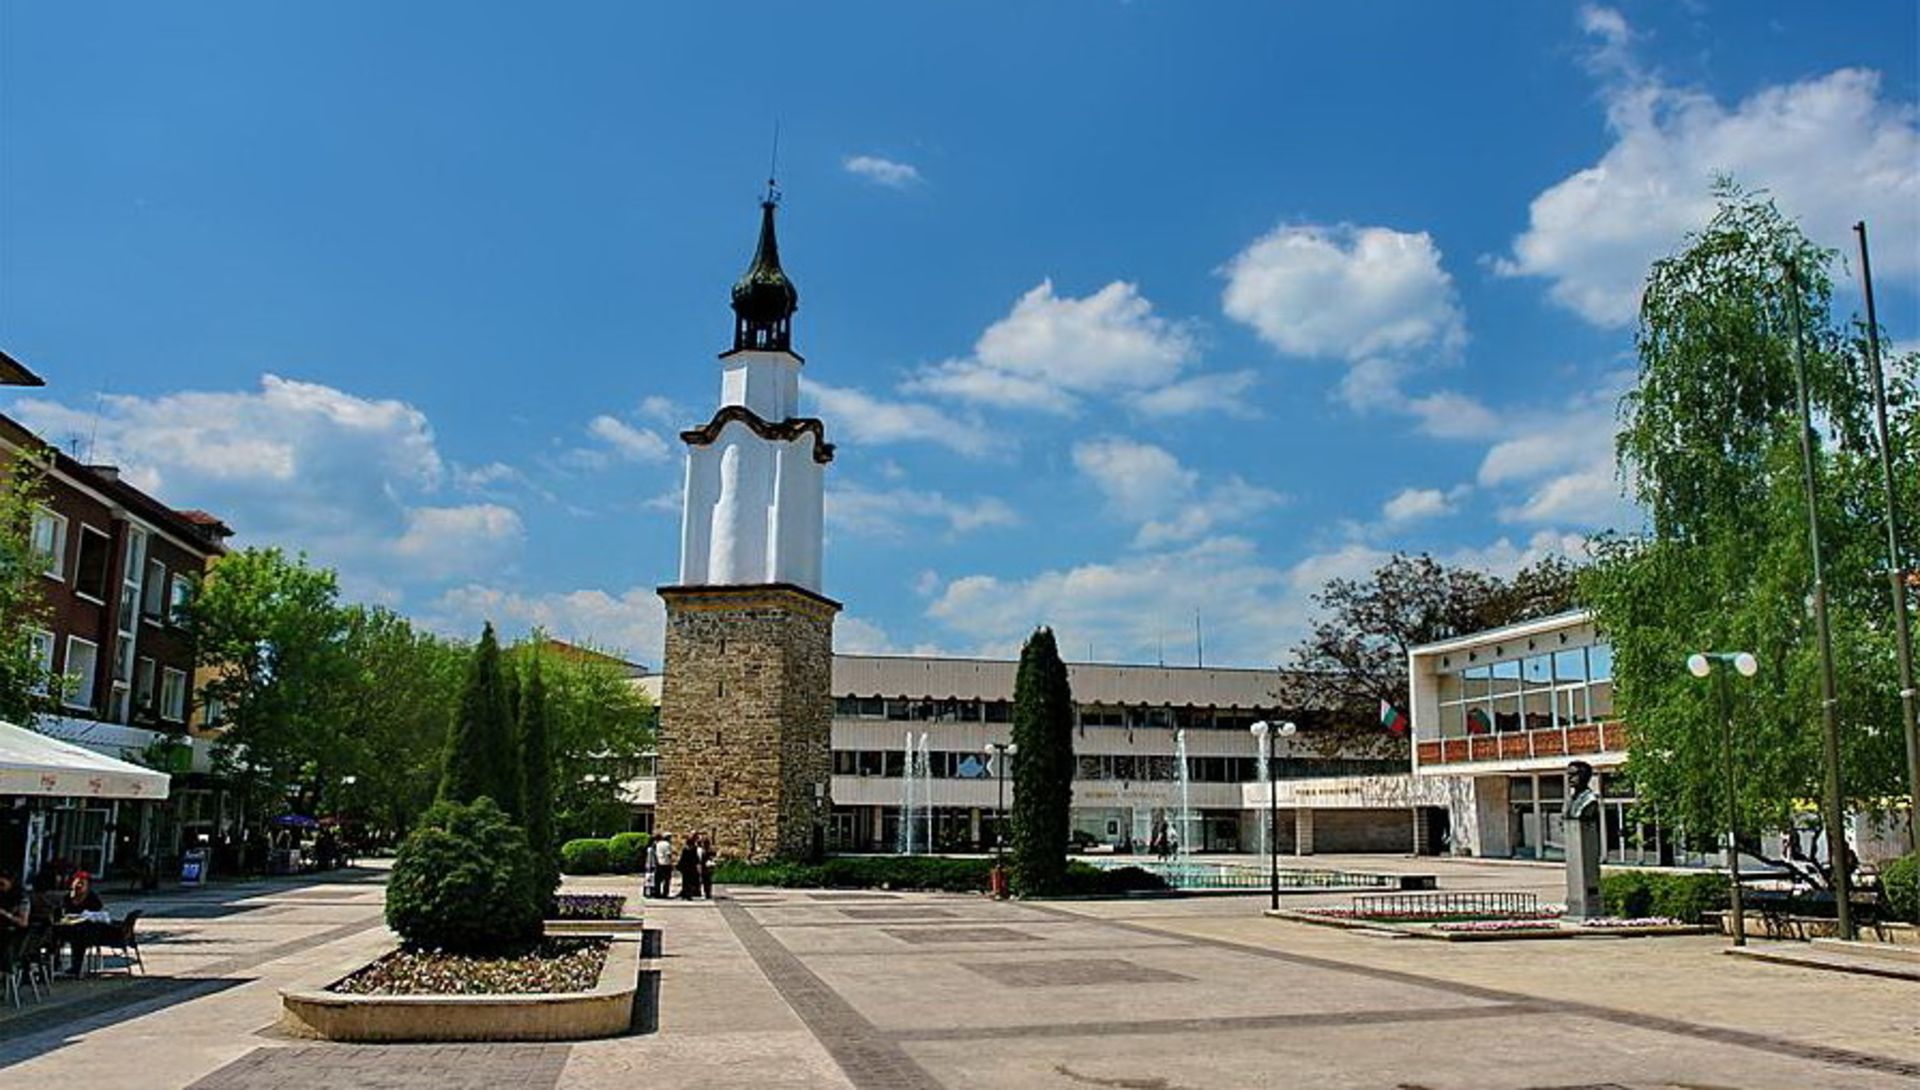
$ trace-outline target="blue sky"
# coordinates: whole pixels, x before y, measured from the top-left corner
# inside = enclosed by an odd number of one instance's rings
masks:
[[[1771,191],[1824,244],[1847,250],[1854,218],[1873,225],[1883,320],[1906,342],[1920,328],[1920,131],[1913,4],[1299,5],[1138,3],[1006,5],[372,5],[0,5],[0,345],[50,378],[47,390],[7,394],[5,411],[130,473],[171,503],[219,511],[248,543],[283,543],[339,568],[348,591],[454,632],[535,624],[658,661],[661,585],[676,573],[681,430],[711,414],[730,325],[726,291],[749,257],[773,124],[781,125],[782,251],[803,298],[795,329],[811,400],[841,448],[830,474],[827,591],[844,602],[842,648],[1010,654],[1034,623],[1054,623],[1071,657],[1190,663],[1197,611],[1211,662],[1274,663],[1299,636],[1325,578],[1364,573],[1397,548],[1505,571],[1607,526],[1634,527],[1609,463],[1613,404],[1630,369],[1634,292],[1647,263],[1704,220],[1715,170]]]

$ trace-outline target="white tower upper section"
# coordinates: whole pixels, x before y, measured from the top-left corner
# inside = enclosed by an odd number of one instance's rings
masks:
[[[764,201],[760,240],[751,267],[732,290],[736,322],[734,348],[723,354],[720,406],[707,425],[681,433],[688,446],[679,584],[686,586],[792,585],[821,594],[824,471],[834,455],[820,419],[798,416],[798,376],[804,360],[790,349],[791,316],[797,308],[797,292],[780,267],[774,228],[774,202]]]

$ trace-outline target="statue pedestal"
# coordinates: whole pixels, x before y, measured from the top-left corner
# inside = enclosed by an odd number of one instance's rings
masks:
[[[1567,820],[1564,825],[1565,847],[1566,901],[1565,918],[1582,920],[1595,918],[1605,915],[1600,889],[1601,861],[1604,851],[1600,832],[1598,806],[1591,806],[1579,818]]]

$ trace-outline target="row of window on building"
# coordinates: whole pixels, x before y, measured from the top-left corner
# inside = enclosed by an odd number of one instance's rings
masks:
[[[835,715],[840,718],[910,722],[1011,723],[1012,702],[951,699],[927,700],[844,696],[835,698]],[[1076,706],[1076,727],[1245,730],[1258,721],[1279,714],[1271,711],[1182,707],[1108,706]]]
[[[1177,782],[1178,758],[1172,755],[1130,754],[1077,754],[1074,779],[1084,781]],[[1273,773],[1276,779],[1328,776],[1404,773],[1405,761],[1350,758],[1292,757],[1274,760]],[[906,774],[907,756],[904,750],[837,750],[832,751],[834,775],[901,779]],[[1187,758],[1188,781],[1196,783],[1241,783],[1262,782],[1257,758],[1232,756]],[[932,779],[986,779],[997,775],[986,753],[935,750],[927,754]],[[1005,772],[1011,777],[1013,757]]]
[[[1606,643],[1477,664],[1438,675],[1440,735],[1444,737],[1550,729],[1604,721],[1613,717],[1611,648]]]

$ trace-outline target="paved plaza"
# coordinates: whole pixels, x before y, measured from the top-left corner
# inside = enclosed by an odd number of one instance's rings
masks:
[[[717,902],[648,905],[667,943],[659,1034],[569,1045],[343,1046],[290,1039],[275,1031],[279,988],[319,986],[365,962],[392,941],[381,922],[381,873],[363,870],[338,879],[265,882],[113,903],[147,909],[147,978],[62,984],[54,1000],[0,1015],[0,1086],[84,1085],[89,1090],[337,1090],[545,1088],[1110,1088],[1144,1090],[1279,1087],[1425,1088],[1920,1087],[1920,989],[1912,984],[1729,959],[1715,938],[1454,944],[1376,937],[1263,918],[1264,896],[1229,896],[1020,904],[965,895],[725,889]],[[1438,870],[1444,887],[1552,890],[1558,873],[1533,866],[1355,858],[1317,860],[1324,865]],[[633,880],[593,879],[580,889],[627,889]],[[1338,900],[1324,895],[1289,898],[1293,905]]]

